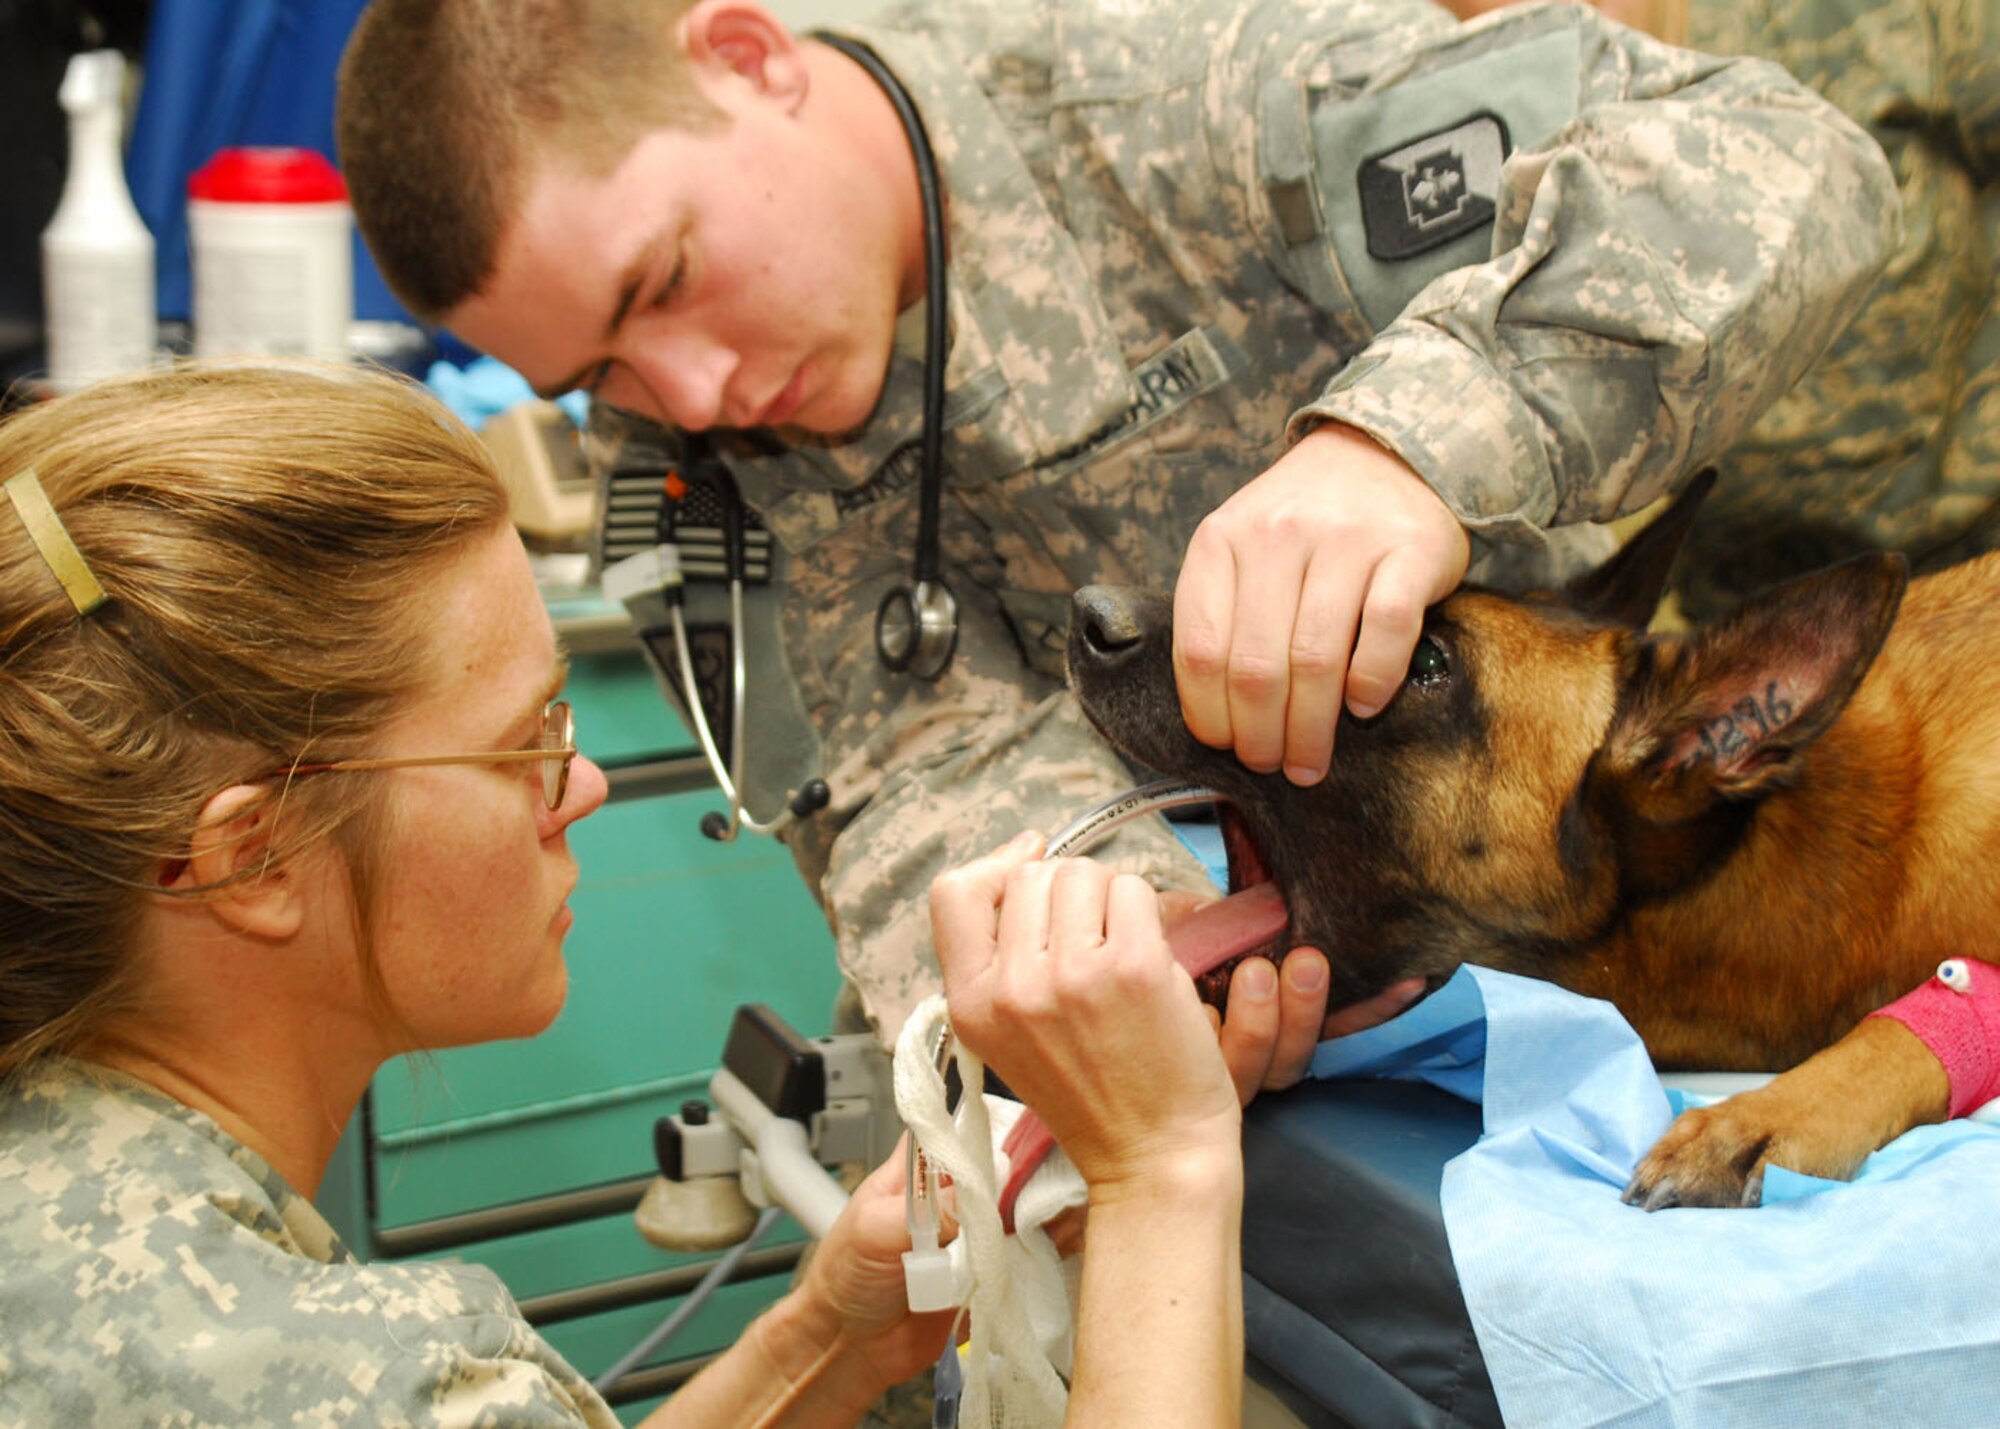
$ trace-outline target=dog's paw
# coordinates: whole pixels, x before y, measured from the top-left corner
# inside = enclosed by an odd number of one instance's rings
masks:
[[[1731,1103],[1725,1102],[1713,1107],[1692,1109],[1681,1116],[1638,1165],[1621,1199],[1649,1211],[1680,1207],[1731,1207],[1760,1205],[1767,1146],[1771,1140],[1770,1130],[1751,1117],[1718,1115]]]
[[[1805,1174],[1832,1179],[1849,1179],[1879,1142],[1841,1114],[1841,1108],[1802,1095],[1782,1077],[1767,1086],[1683,1113],[1637,1167],[1621,1199],[1650,1211],[1678,1207],[1754,1207],[1760,1205],[1766,1167],[1773,1164]]]

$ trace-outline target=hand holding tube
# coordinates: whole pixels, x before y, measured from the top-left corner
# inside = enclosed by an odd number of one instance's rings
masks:
[[[1068,1423],[1228,1423],[1240,1408],[1242,1357],[1240,1234],[1242,1174],[1238,1096],[1191,978],[1174,961],[1161,928],[1158,897],[1143,881],[1083,860],[1042,860],[1040,837],[1026,834],[995,854],[942,876],[932,888],[933,927],[955,1033],[1039,1113],[1090,1187],[1090,1206]]]
[[[1234,1159],[1240,1123],[1237,1095],[1191,981],[1174,963],[1161,930],[1158,897],[1144,881],[1084,860],[1040,860],[1040,837],[1026,834],[997,853],[942,876],[932,888],[932,916],[954,1030],[1044,1118],[1096,1195],[1100,1189],[1138,1181],[1190,1157]]]

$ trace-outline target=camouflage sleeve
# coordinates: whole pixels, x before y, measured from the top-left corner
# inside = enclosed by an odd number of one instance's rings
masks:
[[[1991,189],[2000,179],[2000,0],[1937,0],[1942,102],[1973,174],[1983,188]],[[2000,230],[2000,214],[1993,221]]]
[[[617,1420],[600,1396],[524,1319],[497,1275],[483,1266],[437,1262],[362,1264],[353,1258],[318,1211],[262,1160],[207,1118],[118,1073],[58,1062],[18,1077],[0,1096],[0,1264],[0,1425],[369,1424],[392,1429],[465,1429],[502,1424],[527,1429],[616,1429]]]
[[[789,837],[795,858],[827,911],[841,965],[879,1035],[892,1040],[915,1004],[939,986],[928,915],[928,887],[939,872],[996,849],[1025,828],[1052,833],[1096,802],[1132,786],[1136,777],[1092,730],[1059,679],[1033,669],[1000,609],[990,530],[949,500],[942,515],[946,577],[960,604],[960,632],[954,660],[943,678],[929,685],[886,671],[875,655],[872,617],[884,592],[907,577],[914,522],[911,503],[885,503],[848,523],[794,567],[795,586],[786,607],[786,647],[822,740],[832,804]],[[1162,887],[1215,892],[1200,865],[1158,817],[1130,825],[1091,855]]]
[[[1294,438],[1322,417],[1359,426],[1403,456],[1455,509],[1482,547],[1542,544],[1547,526],[1608,519],[1647,505],[1687,472],[1726,449],[1826,346],[1868,288],[1897,230],[1897,191],[1878,147],[1851,122],[1772,63],[1679,51],[1611,23],[1583,4],[1505,10],[1451,34],[1341,106],[1392,106],[1396,89],[1504,65],[1511,51],[1534,56],[1548,82],[1575,76],[1568,116],[1539,138],[1520,136],[1498,173],[1489,259],[1434,275],[1290,425]],[[1567,63],[1545,62],[1561,46]]]
[[[473,1429],[504,1424],[513,1429],[608,1429],[618,1421],[599,1396],[525,1324],[488,1327],[475,1323],[462,1329],[447,1325],[421,1331],[421,1351],[405,1353],[385,1366],[371,1410],[374,1423],[419,1429]]]

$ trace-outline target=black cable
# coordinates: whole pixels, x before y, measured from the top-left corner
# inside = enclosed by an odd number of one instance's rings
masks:
[[[941,514],[944,371],[947,336],[945,233],[936,161],[922,120],[903,85],[869,46],[848,37],[816,31],[813,37],[844,54],[863,67],[890,99],[908,140],[917,171],[923,216],[926,271],[926,311],[920,478],[919,523],[914,571],[917,583],[935,583],[941,579]]]

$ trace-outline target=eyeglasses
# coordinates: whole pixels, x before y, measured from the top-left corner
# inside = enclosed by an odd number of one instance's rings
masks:
[[[576,755],[574,717],[569,701],[556,701],[544,708],[534,748],[442,755],[371,759],[352,759],[313,764],[293,765],[271,771],[252,783],[280,777],[300,777],[332,772],[366,771],[440,765],[493,765],[542,761],[542,791],[547,808],[558,811],[565,797],[571,765]]]

